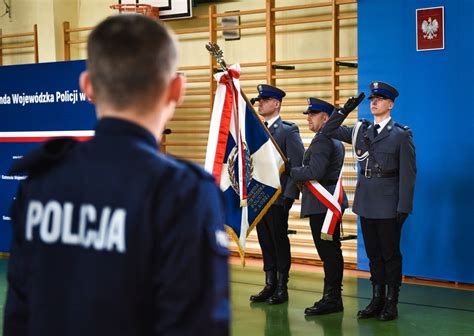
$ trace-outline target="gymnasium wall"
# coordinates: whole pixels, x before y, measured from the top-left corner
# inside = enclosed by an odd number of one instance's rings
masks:
[[[472,240],[474,233],[474,221],[472,211],[474,207],[474,179],[472,170],[474,166],[474,139],[470,133],[474,122],[471,101],[474,90],[472,63],[474,59],[473,35],[474,3],[470,0],[404,0],[394,1],[360,0],[358,4],[359,88],[367,93],[369,83],[374,80],[387,81],[399,90],[400,96],[396,101],[392,115],[394,119],[412,128],[416,147],[418,172],[415,192],[414,211],[404,225],[402,235],[402,250],[405,275],[474,283],[474,251]],[[416,8],[445,6],[445,50],[416,52]],[[368,268],[363,242],[359,236],[358,253],[358,267],[363,270]],[[368,101],[359,108],[359,117],[371,119]]]

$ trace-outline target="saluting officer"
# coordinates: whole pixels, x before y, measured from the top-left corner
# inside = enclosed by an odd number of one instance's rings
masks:
[[[290,243],[288,237],[288,222],[289,212],[295,199],[299,198],[299,189],[288,175],[282,174],[281,179],[282,193],[269,209],[257,226],[257,234],[262,251],[264,264],[263,269],[266,275],[265,286],[261,292],[250,297],[251,302],[266,302],[270,304],[279,304],[288,300],[287,285],[291,263]],[[255,100],[259,101],[258,110],[259,114],[264,118],[264,122],[283,153],[289,160],[291,167],[300,166],[304,152],[304,147],[296,124],[282,120],[280,116],[281,105],[286,93],[278,88],[270,85],[262,84],[257,87],[259,94]]]
[[[291,176],[297,184],[309,181],[316,180],[333,195],[343,165],[345,153],[344,147],[340,141],[331,138],[319,132],[334,110],[333,105],[317,98],[308,98],[308,108],[303,114],[307,114],[308,128],[316,133],[304,155],[303,166],[292,168]],[[328,208],[304,185],[302,193],[301,218],[309,217],[313,239],[319,255],[323,263],[325,276],[323,297],[311,307],[305,309],[305,315],[320,315],[343,311],[343,304],[341,296],[343,272],[344,267],[340,239],[340,222],[337,223],[332,240],[322,240],[321,233]],[[344,191],[343,198],[342,211],[348,207],[347,197]]]
[[[371,93],[369,97],[371,112],[374,117],[374,123],[362,119],[355,127],[340,127],[346,116],[361,102],[353,98],[349,99],[345,106],[333,114],[321,131],[335,138],[352,144],[360,166],[360,170],[354,198],[353,211],[360,216],[362,230],[366,252],[370,262],[371,279],[373,287],[373,297],[369,305],[358,313],[358,317],[362,319],[376,317],[380,320],[392,320],[398,317],[397,305],[402,276],[402,257],[400,249],[400,240],[402,224],[412,210],[413,198],[416,174],[416,159],[411,129],[392,120],[391,115],[395,100],[400,93],[392,86],[384,82],[376,81],[370,84]]]
[[[43,335],[81,336],[182,335],[227,335],[229,331],[228,273],[226,239],[224,228],[223,196],[211,176],[198,166],[159,153],[159,141],[165,125],[182,99],[184,81],[176,72],[177,49],[175,40],[160,22],[140,15],[122,15],[108,18],[97,26],[89,36],[87,71],[81,74],[80,85],[85,94],[95,103],[98,120],[93,140],[79,144],[71,139],[62,139],[49,142],[25,157],[12,170],[16,172],[27,172],[29,176],[21,185],[12,210],[13,238],[8,273],[8,289],[4,321],[4,336]]]

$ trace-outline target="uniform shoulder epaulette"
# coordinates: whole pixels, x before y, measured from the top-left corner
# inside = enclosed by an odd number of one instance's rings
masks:
[[[282,119],[282,123],[287,124],[285,125],[292,126],[296,124],[294,123],[289,121],[283,120]]]
[[[394,125],[399,128],[403,129],[405,131],[411,130],[410,129],[408,126],[400,124],[396,122]]]
[[[46,142],[26,155],[20,160],[13,164],[10,170],[10,174],[23,173],[27,173],[32,175],[46,171],[64,159],[67,155],[78,143],[78,141],[72,138],[58,138]]]

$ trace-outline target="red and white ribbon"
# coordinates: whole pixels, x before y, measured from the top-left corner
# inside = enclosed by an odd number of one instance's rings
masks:
[[[245,100],[242,98],[239,79],[240,75],[240,66],[237,64],[230,67],[228,71],[215,74],[214,76],[218,83],[211,121],[205,164],[205,169],[212,173],[218,185],[220,185],[227,145],[229,136],[233,137],[237,145],[238,153],[238,168],[239,192],[242,206],[246,205],[247,195],[246,167],[244,142],[246,138],[245,131]]]
[[[341,207],[343,200],[342,175],[342,169],[335,188],[333,195],[325,189],[320,183],[315,180],[310,181],[306,181],[305,184],[314,196],[322,203],[328,208],[322,228],[321,233],[321,239],[328,240],[333,240],[333,235],[337,225],[338,221],[342,220],[342,212]]]

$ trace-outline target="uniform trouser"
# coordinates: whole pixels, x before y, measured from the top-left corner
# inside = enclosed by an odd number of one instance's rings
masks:
[[[272,271],[276,271],[282,273],[288,273],[290,269],[291,263],[290,243],[288,236],[288,213],[284,211],[283,205],[272,205],[257,226],[257,230],[258,238],[262,251],[265,272]]]
[[[325,240],[321,239],[321,231],[326,214],[318,214],[310,215],[310,225],[314,242],[319,255],[323,263],[325,278],[324,282],[326,286],[337,288],[341,288],[343,275],[343,259],[340,238],[340,223],[338,223],[333,235],[333,241]]]
[[[372,283],[383,285],[387,284],[391,286],[400,286],[402,277],[402,257],[400,249],[401,226],[396,218],[384,219],[371,219],[360,217],[363,236],[367,255],[369,259],[369,263]]]

